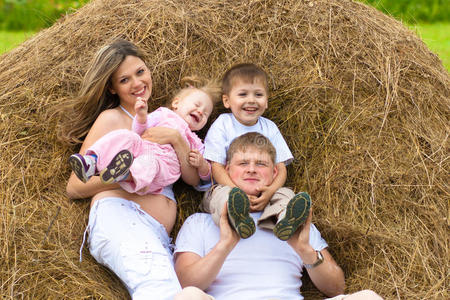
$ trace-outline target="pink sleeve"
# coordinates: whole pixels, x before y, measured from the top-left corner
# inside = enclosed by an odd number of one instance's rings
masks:
[[[144,124],[137,122],[137,120],[136,116],[134,117],[132,125],[132,131],[135,132],[140,135],[148,128],[154,127],[157,126],[160,120],[161,114],[160,110],[156,110],[148,114],[146,123]]]
[[[198,174],[201,180],[204,181],[210,181],[211,177],[211,165],[209,161],[207,160],[206,160],[208,164],[208,173],[204,175],[201,175],[199,172]]]

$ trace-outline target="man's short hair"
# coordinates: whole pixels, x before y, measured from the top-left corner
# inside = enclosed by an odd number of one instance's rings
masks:
[[[263,85],[268,93],[268,77],[266,72],[258,66],[254,64],[250,63],[242,63],[232,66],[224,75],[222,81],[222,93],[228,96],[233,86],[233,85],[240,81],[247,83],[253,83],[258,81]]]
[[[245,152],[249,148],[253,148],[262,152],[268,153],[272,161],[275,165],[276,157],[276,150],[270,140],[263,135],[257,132],[248,132],[234,139],[231,143],[227,151],[226,156],[226,161],[228,165],[235,153],[240,151]]]

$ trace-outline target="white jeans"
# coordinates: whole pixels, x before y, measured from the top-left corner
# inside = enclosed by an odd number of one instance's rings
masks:
[[[171,239],[162,225],[140,208],[137,203],[120,198],[102,198],[96,201],[90,211],[88,228],[89,232],[89,249],[92,256],[100,263],[112,270],[124,283],[133,299],[173,299],[174,295],[182,290],[173,267]]]

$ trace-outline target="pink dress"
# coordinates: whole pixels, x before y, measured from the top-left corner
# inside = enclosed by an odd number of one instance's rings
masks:
[[[147,124],[139,124],[134,117],[132,128],[133,131],[122,129],[113,131],[105,135],[98,140],[87,150],[86,154],[97,154],[97,170],[103,170],[120,150],[127,149],[133,154],[134,160],[130,169],[134,182],[128,181],[119,182],[120,186],[128,192],[142,195],[151,193],[156,194],[160,193],[164,187],[173,183],[180,177],[181,173],[180,164],[176,153],[171,144],[166,144],[162,145],[142,139],[140,136],[147,128],[159,126],[172,128],[178,130],[182,136],[187,142],[191,149],[196,149],[203,154],[204,150],[204,145],[198,136],[190,130],[187,123],[181,117],[171,110],[165,107],[161,107],[147,115]]]

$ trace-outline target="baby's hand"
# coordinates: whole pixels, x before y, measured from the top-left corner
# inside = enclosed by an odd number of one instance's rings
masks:
[[[198,150],[194,149],[189,152],[189,164],[193,167],[198,168],[202,165],[202,161],[204,160],[202,155]]]
[[[135,112],[136,112],[139,123],[145,123],[147,117],[147,113],[148,109],[147,99],[141,98],[143,97],[138,97],[135,104]]]
[[[209,176],[210,172],[210,164],[204,159],[202,155],[199,151],[194,149],[190,151],[189,156],[189,165],[196,168],[198,172],[198,174],[201,178]]]
[[[139,110],[143,110],[146,113],[148,109],[147,101],[148,100],[141,97],[138,97],[135,104],[135,111],[138,112]]]

